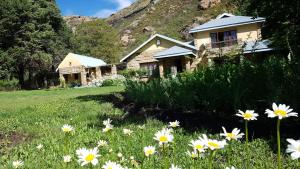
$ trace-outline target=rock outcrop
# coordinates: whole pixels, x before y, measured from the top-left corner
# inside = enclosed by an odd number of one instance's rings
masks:
[[[99,18],[95,17],[81,16],[80,16],[64,16],[63,18],[66,22],[68,26],[69,26],[72,30],[74,33],[77,27],[78,26],[83,23],[96,20]]]
[[[222,0],[199,0],[198,9],[200,10],[204,10],[212,7],[222,2],[220,1]]]

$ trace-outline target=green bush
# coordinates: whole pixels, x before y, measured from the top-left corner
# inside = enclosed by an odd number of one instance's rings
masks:
[[[15,79],[11,80],[0,80],[0,91],[7,91],[18,90],[20,88],[19,83],[19,81]]]
[[[186,73],[180,74],[177,78],[157,79],[150,80],[149,82],[140,82],[127,80],[126,85],[126,93],[129,99],[143,105],[147,105],[158,106],[171,109],[188,110],[195,110],[218,112],[225,115],[227,112],[233,114],[239,109],[252,109],[264,111],[265,107],[270,106],[272,102],[277,102],[291,105],[295,109],[300,110],[300,67],[298,63],[275,59],[271,59],[260,63],[245,62],[240,64],[228,63],[220,65],[216,65],[211,67],[204,67],[192,73]]]
[[[119,79],[107,79],[103,81],[102,86],[122,86],[123,84],[123,80]]]

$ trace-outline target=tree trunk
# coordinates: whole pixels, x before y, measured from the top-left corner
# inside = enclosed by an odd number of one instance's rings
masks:
[[[19,64],[18,67],[18,75],[19,83],[22,89],[25,87],[24,80],[24,73],[25,69],[24,71],[24,65],[23,64]]]

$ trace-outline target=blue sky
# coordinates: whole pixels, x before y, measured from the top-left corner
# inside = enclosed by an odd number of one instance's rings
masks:
[[[57,3],[61,11],[63,16],[76,15],[89,16],[93,16],[103,18],[107,17],[113,13],[130,5],[135,0],[56,0]]]

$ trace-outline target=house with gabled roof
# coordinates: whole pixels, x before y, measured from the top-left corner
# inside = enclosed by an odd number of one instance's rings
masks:
[[[84,86],[93,81],[93,80],[97,80],[101,79],[103,75],[107,72],[107,67],[110,67],[109,74],[117,74],[115,65],[109,65],[103,61],[103,60],[87,56],[71,53],[69,53],[59,65],[57,71],[59,72],[60,78],[64,78],[67,83],[74,82],[79,83],[79,84]]]
[[[151,37],[137,48],[121,59],[121,62],[125,63],[128,69],[146,69],[151,76],[155,71],[159,72],[160,77],[163,77],[166,73],[177,74],[178,72],[194,70],[200,64],[212,63],[216,61],[225,54],[238,49],[238,52],[247,55],[251,55],[255,53],[269,52],[273,50],[270,46],[270,40],[262,40],[261,29],[266,18],[259,17],[241,16],[237,16],[227,13],[225,13],[218,16],[214,19],[201,25],[192,28],[189,32],[193,38],[193,42],[182,42],[172,38],[163,35],[157,34]]]

